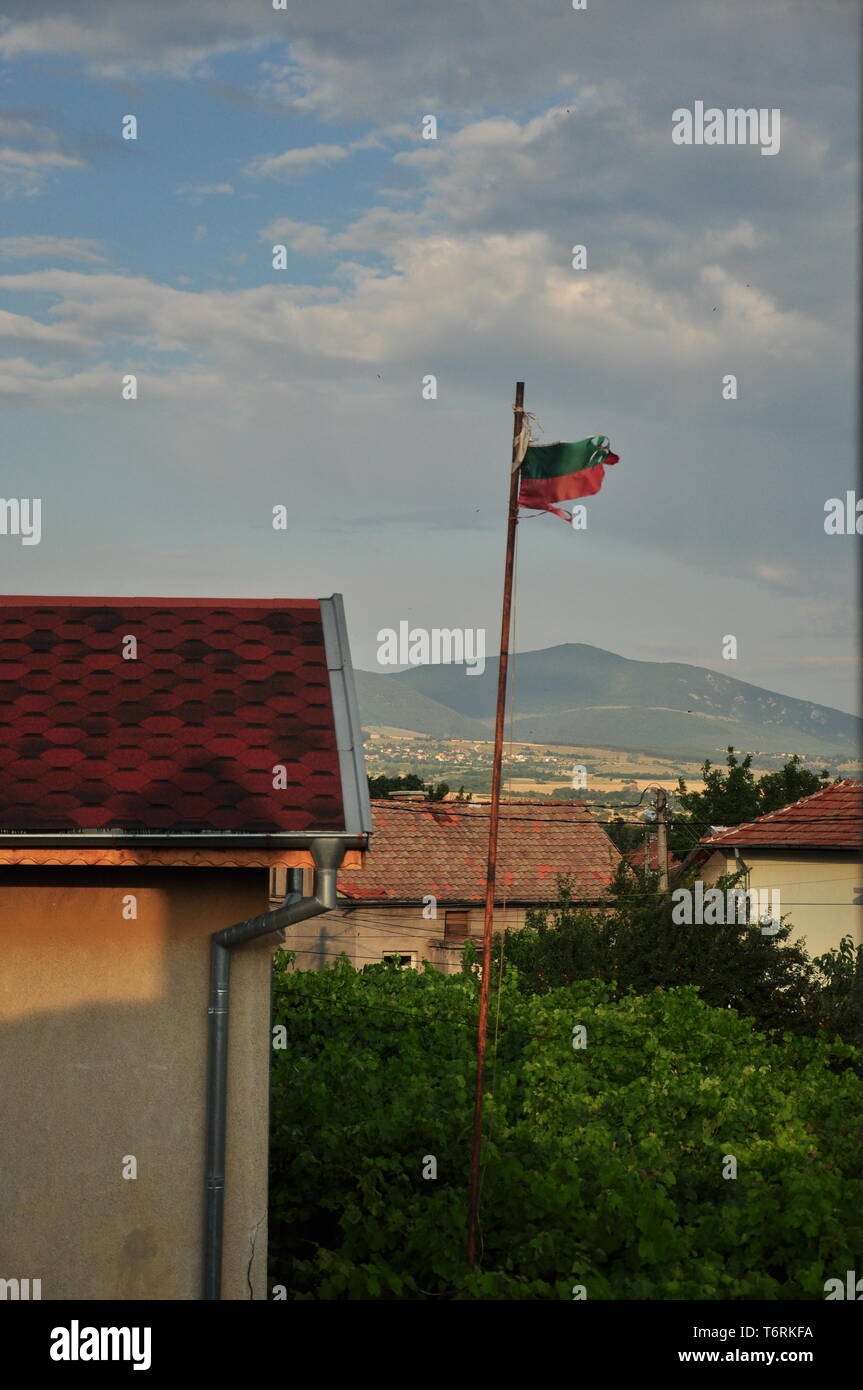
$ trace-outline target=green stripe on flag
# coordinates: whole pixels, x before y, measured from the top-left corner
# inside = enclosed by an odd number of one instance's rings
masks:
[[[545,479],[569,475],[605,462],[610,454],[609,441],[606,436],[596,436],[571,443],[556,443],[543,446],[531,445],[527,448],[522,465],[522,478],[535,479]]]

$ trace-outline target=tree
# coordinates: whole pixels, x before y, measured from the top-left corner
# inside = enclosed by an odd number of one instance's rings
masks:
[[[702,766],[703,791],[688,792],[684,778],[678,778],[678,798],[683,809],[699,826],[701,834],[708,834],[712,826],[732,826],[753,820],[761,813],[757,783],[751,768],[751,755],[747,754],[741,761],[736,757],[733,745],[727,748],[727,772],[705,760]]]
[[[863,1015],[863,945],[854,946],[851,936],[844,936],[837,947],[815,958],[813,962],[814,972],[803,1001],[803,1009],[806,1022],[805,1032],[821,1033],[828,1037],[838,1036],[850,1041],[860,1036],[860,1026]]]
[[[792,755],[779,772],[765,774],[757,781],[751,769],[751,754],[738,761],[733,745],[727,748],[727,771],[713,766],[708,759],[702,766],[704,790],[688,792],[683,778],[678,778],[678,799],[699,837],[709,833],[712,826],[733,826],[751,821],[819,791],[830,783],[830,775],[826,767],[819,775],[801,766],[799,754]]]
[[[580,980],[599,979],[640,995],[685,984],[697,986],[704,1001],[718,1008],[733,1008],[764,1030],[807,1029],[801,1002],[809,989],[813,968],[802,946],[788,943],[792,928],[784,922],[773,936],[764,934],[759,927],[736,922],[678,924],[672,918],[672,895],[659,889],[659,872],[648,868],[635,873],[622,861],[610,888],[608,908],[599,910],[574,906],[566,879],[559,880],[560,905],[553,909],[528,911],[525,927],[496,937],[494,959],[499,960],[502,947],[505,966],[516,968],[522,989],[541,993]],[[737,884],[740,875],[724,875],[715,885],[724,893]]]
[[[829,771],[825,768],[818,774],[801,767],[799,755],[794,754],[779,772],[766,774],[759,780],[758,787],[760,806],[759,814],[765,814],[779,809],[796,801],[813,794],[829,785],[830,777]]]
[[[573,1285],[581,1285],[589,1300],[823,1300],[825,1279],[855,1267],[863,1239],[863,1197],[855,1119],[863,1100],[859,1077],[833,1063],[854,1051],[823,1036],[770,1041],[731,1010],[709,1007],[691,987],[622,998],[611,985],[582,981],[539,995],[523,992],[513,971],[495,989],[495,1027],[488,1074],[486,1145],[483,1159],[481,1268],[469,1271],[464,1250],[479,987],[475,976],[379,967],[359,973],[342,960],[324,971],[293,972],[275,953],[273,1023],[285,1026],[287,1046],[272,1052],[270,1183],[270,1277],[294,1301],[573,1301]],[[736,1157],[742,1181],[723,1181],[725,1154]]]
[[[639,848],[645,844],[646,837],[650,834],[651,828],[645,822],[627,821],[617,813],[605,825],[606,832],[614,845],[623,855]]]
[[[428,801],[433,802],[440,802],[446,799],[450,789],[446,782],[441,782],[437,784],[429,783],[425,788]]]

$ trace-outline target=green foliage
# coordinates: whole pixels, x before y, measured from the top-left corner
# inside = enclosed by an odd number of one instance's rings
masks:
[[[389,776],[383,775],[375,777],[367,776],[370,797],[390,799],[392,791],[402,790],[425,791],[428,800],[432,802],[443,801],[451,790],[446,782],[425,784],[418,775],[412,773],[401,776]],[[470,800],[470,794],[465,795],[463,785],[456,800]]]
[[[370,796],[374,798],[389,798],[392,791],[399,790],[424,790],[424,785],[421,779],[415,774],[407,774],[403,776],[367,776],[368,787]]]
[[[697,985],[705,1002],[720,1008],[734,1008],[764,1030],[813,1031],[809,1026],[818,1013],[818,992],[813,982],[813,967],[801,945],[788,942],[792,927],[785,922],[774,935],[764,935],[759,927],[730,922],[718,925],[674,923],[671,894],[660,891],[658,871],[645,870],[635,874],[622,862],[611,885],[608,910],[600,911],[574,907],[566,880],[560,880],[560,905],[553,909],[528,912],[525,928],[507,932],[495,941],[494,958],[498,962],[502,948],[506,965],[517,969],[522,990],[542,992],[579,980],[615,981],[621,992],[646,993],[654,989],[683,985]],[[739,876],[727,875],[715,885],[723,891],[737,884]],[[857,1036],[853,1029],[843,1034],[848,1042]]]
[[[751,754],[739,761],[730,745],[727,752],[727,772],[713,766],[707,759],[702,766],[703,790],[698,792],[687,792],[683,777],[678,780],[678,798],[683,809],[701,828],[701,834],[709,833],[709,827],[716,825],[729,826],[751,821],[760,814],[758,785],[751,769]]]
[[[800,757],[795,753],[779,772],[765,774],[759,781],[758,786],[760,810],[761,815],[774,811],[821,790],[830,783],[830,773],[825,767],[819,775],[800,766]]]
[[[822,1032],[829,1037],[836,1035],[850,1041],[860,1036],[863,1013],[863,946],[859,945],[855,948],[851,936],[844,936],[838,947],[814,959],[812,977],[802,1001],[802,1011],[805,1021],[805,1030],[809,1032]]]
[[[727,750],[727,771],[713,766],[708,759],[702,766],[703,791],[688,792],[683,778],[678,779],[678,800],[700,835],[708,833],[711,826],[733,826],[751,821],[762,815],[779,809],[816,792],[830,784],[829,772],[824,768],[819,775],[800,766],[801,760],[798,754],[792,755],[779,772],[764,774],[757,782],[751,768],[751,754],[739,760],[730,745]]]
[[[649,829],[644,822],[625,821],[619,814],[609,818],[604,827],[608,836],[617,849],[623,854],[628,853],[641,847],[645,844]]]
[[[731,1010],[710,1008],[691,986],[621,999],[613,985],[581,981],[537,995],[525,993],[511,970],[493,995],[481,1212],[481,1269],[467,1270],[465,1244],[478,985],[471,973],[449,976],[377,966],[358,974],[344,960],[324,972],[292,972],[276,961],[274,1021],[287,1027],[288,1047],[272,1055],[271,1277],[295,1299],[570,1300],[574,1283],[585,1284],[589,1299],[822,1299],[824,1280],[855,1266],[863,1235],[859,1146],[850,1117],[860,1114],[861,1082],[852,1070],[831,1069],[850,1049],[819,1036],[772,1043]],[[738,1178],[722,1179],[724,1155],[737,1158]],[[437,1179],[421,1177],[427,1154],[437,1159]],[[574,1026],[586,1028],[586,1048],[573,1048]]]

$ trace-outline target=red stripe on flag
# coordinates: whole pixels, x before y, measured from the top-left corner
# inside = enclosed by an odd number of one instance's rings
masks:
[[[619,456],[609,453],[604,462],[568,475],[543,479],[522,478],[520,486],[519,503],[522,507],[551,511],[569,521],[569,514],[552,505],[554,502],[575,500],[580,497],[595,494],[601,489],[604,477],[605,464],[613,464],[619,461]]]

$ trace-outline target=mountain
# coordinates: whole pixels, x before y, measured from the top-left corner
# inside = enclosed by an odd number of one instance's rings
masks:
[[[730,744],[743,751],[845,758],[859,756],[863,723],[858,717],[821,705],[778,694],[711,670],[687,664],[631,660],[587,644],[567,644],[511,657],[507,722],[511,709],[515,741],[582,746],[600,746],[710,758]],[[481,675],[469,675],[463,665],[427,665],[387,674],[356,671],[359,702],[363,725],[387,725],[439,737],[491,738],[499,661],[492,657]]]
[[[356,668],[354,675],[363,726],[386,726],[423,733],[439,739],[460,737],[484,740],[489,738],[489,730],[483,722],[459,714],[455,709],[413,689],[407,685],[395,683],[392,675],[371,674]]]

